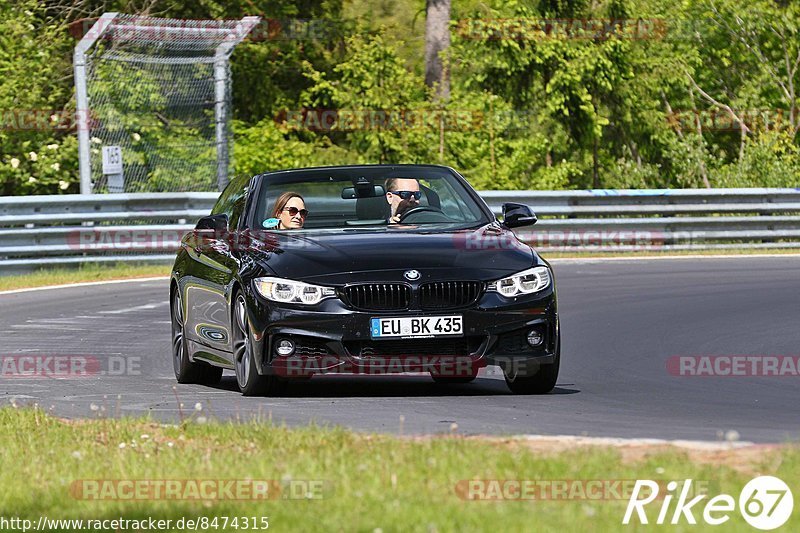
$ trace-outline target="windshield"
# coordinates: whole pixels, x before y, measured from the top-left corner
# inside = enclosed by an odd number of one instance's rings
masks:
[[[397,166],[393,167],[358,167],[311,169],[282,172],[266,175],[255,210],[255,227],[308,230],[358,227],[446,225],[455,227],[472,226],[490,221],[486,214],[461,181],[447,169],[434,167]]]

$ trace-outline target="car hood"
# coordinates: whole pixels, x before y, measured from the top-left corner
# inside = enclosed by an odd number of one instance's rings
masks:
[[[269,232],[269,238],[262,237],[260,247],[265,246],[269,252],[258,254],[257,262],[279,277],[317,282],[338,283],[401,278],[406,270],[417,270],[421,272],[420,282],[428,278],[489,280],[526,269],[541,261],[530,247],[520,242],[512,232],[491,224],[477,229],[443,231],[428,227],[424,230],[408,230],[389,228],[309,232]]]

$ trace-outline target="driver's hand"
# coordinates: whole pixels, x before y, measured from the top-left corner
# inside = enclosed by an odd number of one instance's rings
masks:
[[[403,200],[399,203],[395,215],[397,216],[401,216],[407,211],[420,205],[418,202],[411,198],[408,199]]]

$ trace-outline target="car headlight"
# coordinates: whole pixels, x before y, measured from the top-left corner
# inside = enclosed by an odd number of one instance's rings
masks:
[[[545,266],[538,266],[490,283],[487,290],[497,292],[502,295],[508,297],[512,297],[524,294],[530,294],[538,292],[548,287],[551,282],[551,274],[549,268]]]
[[[261,277],[254,280],[255,286],[258,292],[265,298],[272,301],[283,303],[293,303],[311,305],[318,303],[325,298],[333,297],[337,294],[334,288],[314,285],[292,280],[274,277]]]

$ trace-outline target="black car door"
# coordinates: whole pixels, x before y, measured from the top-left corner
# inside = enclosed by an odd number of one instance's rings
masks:
[[[247,197],[248,179],[236,179],[228,185],[212,211],[212,215],[225,215],[227,222],[227,230],[199,230],[189,253],[192,262],[183,279],[183,288],[187,306],[186,338],[193,343],[191,350],[196,358],[232,365],[231,313],[230,308],[231,290],[239,264],[235,248],[240,241],[238,237],[238,225]]]

